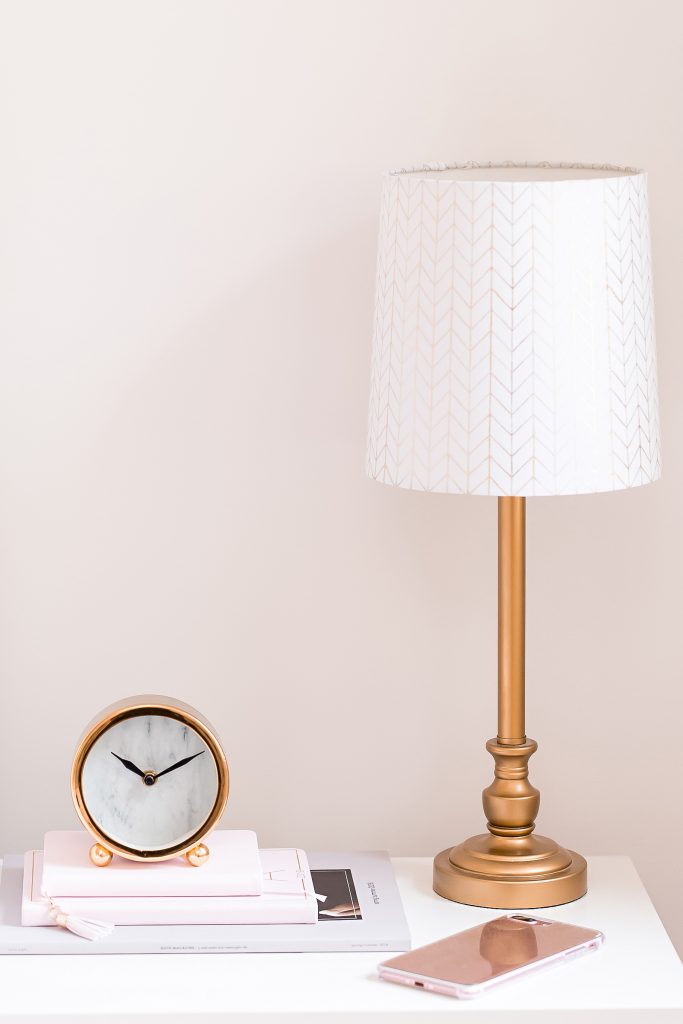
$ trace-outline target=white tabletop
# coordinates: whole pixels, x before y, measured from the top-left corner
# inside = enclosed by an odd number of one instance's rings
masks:
[[[538,1023],[624,1021],[635,1024],[666,1020],[683,1022],[683,972],[679,959],[630,860],[625,857],[596,857],[589,859],[589,894],[575,903],[543,912],[545,916],[603,930],[607,940],[599,952],[503,986],[476,1000],[465,1002],[380,981],[376,975],[377,954],[353,953],[84,956],[0,956],[0,1020],[27,1022],[51,1017],[96,1019],[98,1024],[126,1020],[126,1024],[155,1018],[183,1024],[211,1017],[213,1021],[248,1021],[305,1018],[308,1022],[337,1020],[423,1022],[432,1015],[456,1013],[479,1024],[503,1020],[508,1024],[529,1020],[529,1011],[538,1011]],[[431,859],[400,858],[394,864],[415,947],[495,917],[497,912],[456,905],[440,898],[431,891]]]

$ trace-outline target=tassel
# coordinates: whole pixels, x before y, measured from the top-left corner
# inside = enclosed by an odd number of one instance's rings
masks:
[[[96,941],[109,935],[113,932],[115,926],[111,923],[99,920],[80,918],[74,915],[65,914],[57,905],[51,904],[50,916],[57,925],[66,929],[79,936],[92,941]]]

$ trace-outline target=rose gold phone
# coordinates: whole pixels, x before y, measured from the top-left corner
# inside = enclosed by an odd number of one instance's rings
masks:
[[[460,998],[472,998],[503,982],[549,965],[598,949],[604,939],[602,932],[545,919],[521,912],[497,918],[486,923],[388,960],[377,967],[381,978],[386,980]]]

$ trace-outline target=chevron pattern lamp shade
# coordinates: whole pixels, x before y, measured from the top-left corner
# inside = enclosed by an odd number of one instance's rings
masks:
[[[376,295],[367,473],[381,482],[419,490],[505,496],[559,495],[614,490],[650,483],[660,475],[657,389],[646,175],[636,169],[591,165],[461,165],[453,164],[390,172],[383,181]]]

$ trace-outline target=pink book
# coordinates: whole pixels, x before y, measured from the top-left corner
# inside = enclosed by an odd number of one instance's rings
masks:
[[[54,896],[51,892],[52,906],[48,899],[43,882],[43,855],[41,851],[30,851],[25,855],[21,919],[23,926],[50,926],[56,923],[50,915],[51,906],[62,914],[114,925],[249,924],[314,924],[318,919],[318,905],[305,852],[297,849],[261,850],[263,889],[261,896],[212,896],[195,894],[118,896],[97,894],[86,896]],[[148,878],[157,871],[160,865],[142,865],[149,873]],[[109,870],[95,868],[99,876]],[[200,873],[206,869],[206,865],[191,872]]]
[[[212,832],[206,841],[211,853],[208,861],[200,867],[194,867],[180,857],[151,864],[127,860],[116,855],[108,867],[95,867],[89,859],[89,850],[94,840],[89,834],[82,831],[50,831],[45,836],[41,886],[44,892],[57,902],[63,897],[88,898],[165,897],[259,896],[263,888],[263,875],[255,832],[247,830],[224,830]]]

